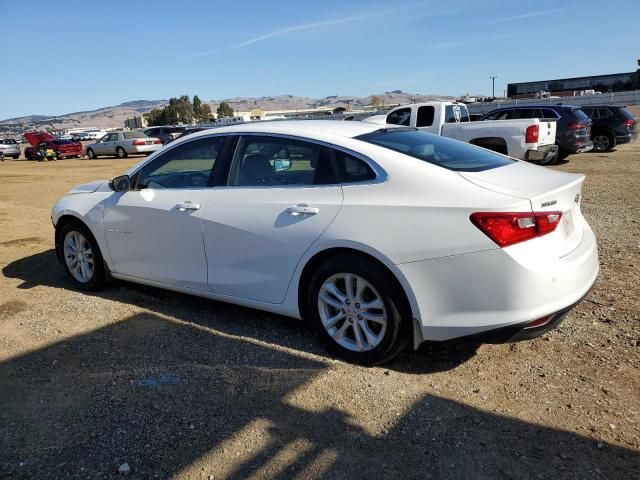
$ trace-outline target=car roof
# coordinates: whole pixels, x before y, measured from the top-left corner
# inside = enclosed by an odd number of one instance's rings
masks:
[[[292,120],[288,121],[258,121],[235,124],[231,126],[219,127],[197,132],[187,137],[191,139],[215,133],[263,133],[282,134],[320,139],[343,138],[353,138],[368,133],[379,130],[380,125],[366,123],[355,121],[319,120]]]

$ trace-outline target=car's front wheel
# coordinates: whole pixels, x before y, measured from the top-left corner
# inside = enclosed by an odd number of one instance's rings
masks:
[[[88,155],[89,159],[93,159],[97,158],[97,156],[94,151],[93,149],[89,148],[87,151],[87,157]]]
[[[400,352],[408,344],[410,328],[410,315],[403,293],[392,275],[384,267],[369,259],[353,255],[341,255],[331,258],[317,269],[311,280],[307,309],[307,313],[314,326],[331,351],[348,361],[369,365],[379,364],[389,360]]]
[[[63,261],[66,272],[80,289],[89,291],[98,290],[105,282],[105,268],[99,247],[90,231],[79,222],[72,222],[64,225],[58,233],[58,240],[57,245],[59,258]]]

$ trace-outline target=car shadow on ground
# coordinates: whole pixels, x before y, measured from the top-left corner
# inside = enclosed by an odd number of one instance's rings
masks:
[[[594,441],[569,432],[531,424],[477,409],[449,399],[429,395],[419,398],[380,433],[373,434],[361,422],[368,418],[369,404],[355,402],[360,413],[356,419],[335,406],[335,393],[316,388],[314,397],[301,404],[298,393],[328,372],[329,364],[247,339],[236,338],[193,324],[143,312],[109,325],[0,362],[0,478],[110,478],[118,476],[119,466],[128,463],[130,478],[350,478],[556,478],[631,478],[637,474],[637,452],[606,444],[597,445]]]
[[[124,281],[114,281],[100,291],[91,293],[77,292],[86,295],[91,295],[144,308],[154,313],[213,329],[231,335],[253,338],[267,343],[314,354],[324,357],[328,354],[321,344],[320,340],[305,322],[266,312]],[[474,356],[480,344],[470,339],[445,342],[426,342],[415,352],[410,348],[384,367],[405,373],[426,374],[452,370]],[[56,258],[55,251],[51,249],[12,262],[3,268],[2,272],[6,277],[20,279],[23,283],[16,288],[29,289],[41,285],[77,291]]]

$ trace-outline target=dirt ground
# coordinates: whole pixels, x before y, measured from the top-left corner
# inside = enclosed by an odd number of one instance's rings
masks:
[[[423,345],[417,352],[407,352],[383,368],[363,368],[330,358],[303,323],[266,313],[118,281],[96,295],[75,291],[54,256],[50,208],[72,185],[121,173],[138,160],[71,160],[48,163],[5,161],[0,168],[0,478],[110,478],[129,468],[129,478],[482,478],[580,478],[615,479],[640,478],[640,145],[640,141],[609,153],[573,155],[559,170],[586,173],[583,209],[599,240],[601,273],[594,289],[557,329],[534,341],[500,345],[480,345],[467,341]]]

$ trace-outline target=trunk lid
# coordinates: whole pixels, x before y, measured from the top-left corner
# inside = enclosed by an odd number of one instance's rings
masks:
[[[24,134],[24,138],[29,142],[31,146],[35,147],[39,144],[46,141],[50,141],[55,140],[53,136],[46,132],[42,131],[43,132],[28,132]]]
[[[582,224],[583,220],[580,209],[582,197],[581,191],[585,176],[581,174],[576,174],[561,172],[523,162],[516,162],[510,165],[480,172],[458,172],[467,180],[477,185],[492,191],[515,197],[530,200],[532,212],[562,212],[560,224],[555,231],[541,238],[553,249],[554,256],[563,256],[575,249],[582,239],[583,231]]]

